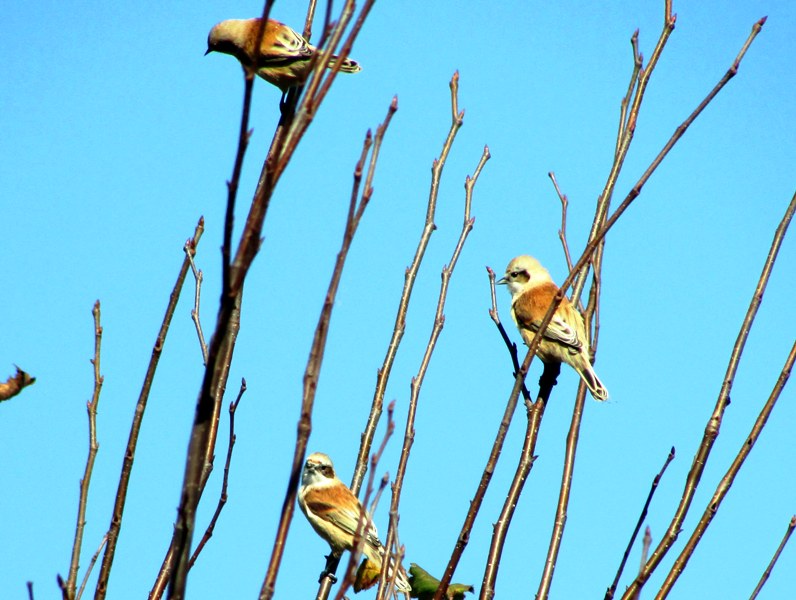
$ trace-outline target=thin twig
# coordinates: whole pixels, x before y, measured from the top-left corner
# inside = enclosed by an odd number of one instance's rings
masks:
[[[218,504],[202,538],[193,553],[188,565],[189,570],[192,568],[202,550],[213,534],[218,519],[228,499],[228,484],[231,461],[233,449],[236,441],[235,426],[235,414],[239,403],[243,395],[247,389],[245,378],[242,378],[238,394],[235,400],[230,403],[229,410],[229,438],[221,490]]]
[[[472,193],[480,173],[490,156],[489,149],[485,146],[472,178],[468,175],[465,182],[465,192],[464,215],[462,229],[449,263],[442,270],[440,292],[429,339],[416,376],[412,378],[410,386],[410,399],[402,449],[393,489],[391,513],[397,515],[400,502],[401,492],[409,457],[414,439],[414,425],[420,392],[436,344],[445,322],[444,310],[450,280],[469,233],[473,229],[474,220],[471,216]],[[386,543],[387,549],[391,548],[392,537],[396,534],[393,525],[397,519],[392,520]]]
[[[671,13],[671,0],[665,0],[665,7],[663,28],[646,69],[640,68],[640,56],[634,51],[634,75],[638,68],[637,81],[627,117],[620,125],[620,140],[606,183],[598,201],[597,208],[589,236],[590,242],[597,238],[599,230],[605,227],[606,218],[617,181],[632,142],[640,109],[648,83],[666,44],[675,26],[676,16]],[[576,306],[579,302],[586,282],[588,271],[586,262],[579,269],[578,277],[570,299]],[[637,77],[632,76],[629,91]],[[653,171],[658,165],[654,163]],[[658,155],[661,160],[664,156]]]
[[[395,424],[393,419],[395,400],[388,405],[388,415],[387,426],[381,444],[370,460],[371,464],[369,476],[365,494],[361,504],[362,508],[354,535],[354,550],[349,553],[349,561],[345,572],[345,576],[334,600],[343,600],[345,593],[353,583],[364,543],[362,533],[371,527],[371,520],[383,491],[389,482],[389,477],[385,474],[381,481],[380,485],[372,503],[368,504],[373,493],[375,474],[376,469],[386,448],[388,441],[394,433]],[[385,569],[390,558],[386,555],[384,561]]]
[[[495,585],[506,537],[517,505],[525,483],[535,460],[534,451],[547,400],[552,389],[552,385],[548,385],[545,391],[540,390],[540,396],[536,403],[526,403],[527,419],[525,438],[515,474],[499,517],[494,526],[491,544],[487,558],[479,599],[484,600],[491,600],[495,594]]]
[[[383,364],[378,371],[376,387],[365,429],[362,434],[360,447],[351,484],[352,491],[357,494],[362,484],[367,468],[367,461],[382,411],[385,392],[393,364],[406,327],[406,314],[416,278],[432,233],[436,228],[434,220],[441,176],[454,139],[463,122],[464,112],[458,113],[458,73],[454,73],[450,83],[451,94],[452,118],[451,126],[444,143],[439,158],[434,160],[432,168],[432,178],[424,226],[420,238],[412,263],[405,271],[404,282],[391,337]]]
[[[752,428],[731,465],[720,482],[688,541],[673,565],[658,593],[656,599],[666,598],[686,566],[696,547],[714,518],[740,470],[765,426],[770,415],[786,384],[796,358],[796,342],[794,342],[785,364],[769,397],[760,412]]]
[[[34,600],[33,587],[33,582],[31,581],[27,581],[26,584],[29,600]]]
[[[62,591],[64,599],[69,600],[75,598],[80,555],[86,518],[87,498],[94,464],[99,445],[97,439],[96,423],[97,407],[104,379],[100,372],[100,355],[103,330],[100,321],[100,303],[98,299],[94,305],[92,311],[94,323],[94,356],[90,363],[93,365],[94,383],[92,400],[87,403],[87,409],[89,424],[89,450],[83,478],[80,481],[80,490],[78,511],[75,535],[68,578]]]
[[[195,299],[194,306],[191,312],[191,316],[196,328],[203,359],[203,365],[207,366],[208,351],[200,321],[200,304],[201,286],[203,279],[203,275],[202,271],[197,269],[194,261],[195,249],[193,245],[193,240],[189,239],[184,246],[184,250],[189,261],[192,272],[195,278]]]
[[[796,209],[796,195],[795,193],[776,231],[765,263],[731,353],[728,365],[715,407],[706,425],[705,432],[687,477],[681,500],[666,532],[650,558],[644,570],[628,588],[623,598],[629,598],[644,585],[678,537],[694,496],[714,443],[718,436],[724,412],[729,403],[734,379],[750,332],[785,234]]]
[[[561,211],[561,226],[558,233],[564,252],[568,270],[572,271],[572,262],[566,236],[566,224],[568,201],[567,196],[561,192],[557,181],[554,172],[550,171],[548,175],[553,184],[562,206]]]
[[[790,520],[786,531],[775,553],[765,570],[760,580],[751,595],[749,600],[755,600],[759,594],[770,575],[781,553],[796,527],[796,514]]]
[[[648,525],[645,529],[645,533],[643,537],[642,546],[641,558],[640,563],[640,569],[642,569],[646,563],[651,545],[652,541],[651,530]]]
[[[277,576],[289,528],[295,508],[297,489],[310,432],[313,406],[333,307],[346,258],[359,223],[373,192],[372,181],[375,173],[376,161],[381,142],[392,117],[397,110],[397,100],[393,98],[384,121],[378,131],[379,139],[374,143],[368,130],[361,156],[354,171],[354,183],[350,199],[348,216],[341,246],[317,325],[304,376],[303,394],[297,436],[290,477],[283,504],[271,559],[260,593],[261,600],[269,600],[273,595]],[[360,198],[359,190],[366,157],[372,144],[374,148],[363,190]]]
[[[615,156],[618,155],[624,138],[626,134],[627,122],[627,110],[639,79],[639,75],[643,66],[643,56],[639,52],[638,42],[639,32],[637,28],[631,37],[631,42],[633,53],[633,67],[627,91],[620,104],[620,115],[615,152]]]
[[[654,478],[646,500],[634,530],[631,536],[621,561],[615,577],[611,585],[606,592],[605,596],[605,600],[611,600],[614,596],[619,581],[638,533],[647,515],[650,504],[654,494],[664,473],[675,456],[675,448],[672,447],[661,469]]]
[[[511,357],[514,370],[511,376],[515,379],[520,368],[516,343],[512,342],[503,326],[498,314],[496,297],[495,280],[495,272],[488,266],[486,267],[490,284],[491,298],[492,306],[489,311],[490,318],[493,320],[508,350]],[[521,391],[526,403],[531,403],[531,398],[530,393],[523,380]]]
[[[189,261],[186,255],[182,264],[168,302],[164,317],[153,347],[152,353],[135,409],[125,452],[110,524],[107,533],[108,538],[95,591],[95,598],[101,599],[106,596],[108,580],[114,557],[116,544],[120,532],[128,488],[140,429],[158,362],[162,353],[168,331],[189,267]],[[192,240],[194,251],[204,231],[204,221],[201,217],[196,226]]]
[[[101,540],[100,544],[95,552],[92,556],[81,583],[75,598],[78,600],[82,597],[83,593],[90,575],[104,546],[107,542],[108,537],[107,532]]]

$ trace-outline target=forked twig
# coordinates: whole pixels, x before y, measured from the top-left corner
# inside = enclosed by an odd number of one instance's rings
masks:
[[[563,249],[568,270],[572,271],[572,264],[571,257],[566,236],[566,224],[568,201],[567,197],[560,189],[557,181],[554,172],[550,171],[548,175],[553,184],[562,206],[561,211],[561,226],[558,233]]]
[[[660,471],[654,478],[646,500],[634,530],[631,536],[621,561],[615,577],[611,585],[607,590],[604,599],[609,600],[613,598],[622,573],[638,533],[647,515],[650,504],[654,494],[664,473],[675,456],[675,448],[672,447]]]
[[[197,269],[194,261],[195,249],[190,238],[184,246],[184,251],[189,261],[191,269],[195,279],[195,299],[194,306],[191,312],[191,317],[195,324],[203,359],[203,365],[207,365],[208,352],[203,333],[200,321],[200,306],[201,286],[203,279],[203,272]]]
[[[769,397],[760,412],[749,434],[743,443],[733,462],[718,485],[711,499],[705,509],[691,536],[670,570],[656,597],[660,599],[665,598],[669,593],[687,564],[695,549],[718,511],[734,480],[760,435],[790,375],[796,356],[796,342],[794,342],[785,364]]]
[[[458,112],[458,71],[450,80],[452,119],[451,126],[444,143],[439,158],[434,160],[432,168],[432,178],[424,226],[420,238],[412,263],[405,271],[404,284],[399,302],[393,330],[384,361],[378,372],[376,387],[370,411],[362,438],[350,489],[357,495],[362,484],[367,467],[367,462],[377,427],[381,416],[385,391],[394,361],[406,327],[406,314],[416,278],[432,233],[436,228],[434,220],[441,177],[446,161],[456,135],[463,123],[464,112]]]
[[[214,533],[215,526],[222,511],[228,499],[228,484],[231,461],[233,449],[236,441],[235,426],[235,414],[238,406],[243,395],[247,389],[246,380],[242,378],[238,394],[235,400],[230,403],[229,410],[229,438],[221,490],[218,504],[201,540],[194,551],[188,565],[188,569],[192,568],[202,550]]]
[[[186,255],[183,261],[170,297],[162,323],[154,344],[150,360],[135,409],[125,452],[110,524],[107,533],[107,543],[101,564],[94,598],[101,599],[106,596],[108,580],[114,557],[116,544],[120,532],[128,487],[137,445],[138,436],[143,418],[155,372],[163,349],[168,331],[189,267],[189,261]],[[204,219],[200,218],[195,229],[192,241],[194,251],[204,231]]]
[[[622,598],[631,598],[641,589],[678,537],[694,496],[714,443],[718,436],[724,412],[729,403],[731,390],[741,357],[764,293],[785,234],[796,209],[796,194],[794,194],[781,222],[778,226],[758,282],[731,353],[727,369],[715,407],[706,425],[705,432],[687,477],[682,497],[674,515],[662,539],[652,554],[645,568],[625,592]]]
[[[791,535],[796,527],[796,514],[790,520],[786,531],[775,553],[765,570],[760,580],[751,595],[749,600],[755,600],[759,594],[770,575],[781,553],[791,536]]]
[[[447,299],[448,286],[466,239],[474,224],[474,219],[471,215],[472,193],[481,171],[490,157],[489,148],[485,147],[472,177],[468,175],[465,182],[465,192],[464,215],[462,229],[449,263],[442,270],[440,291],[430,336],[416,376],[412,378],[410,386],[410,399],[401,454],[394,484],[391,505],[391,515],[395,515],[388,532],[386,546],[389,551],[394,535],[403,482],[414,437],[414,425],[420,392],[430,361],[445,322],[444,310]],[[387,571],[382,571],[383,579]]]

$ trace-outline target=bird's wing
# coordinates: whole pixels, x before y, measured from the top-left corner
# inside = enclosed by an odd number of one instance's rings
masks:
[[[347,487],[341,484],[320,489],[310,489],[304,499],[307,509],[322,519],[338,527],[346,533],[352,536],[356,534],[361,512],[361,505],[359,501]],[[366,512],[364,516],[365,522],[360,530],[366,543],[376,549],[382,547],[375,527],[371,520],[368,525],[369,517]]]
[[[279,30],[273,41],[270,45],[264,44],[262,48],[261,59],[273,64],[275,62],[283,62],[287,63],[298,60],[306,59],[312,56],[313,52],[313,48],[308,44],[304,38],[287,26],[283,26]]]
[[[536,332],[539,328],[552,298],[550,294],[546,294],[541,299],[538,294],[535,298],[528,294],[522,294],[513,304],[513,315],[518,327]],[[544,334],[545,338],[579,350],[582,344],[578,337],[576,330],[560,317],[558,313],[553,316]],[[554,289],[551,294],[555,294]]]

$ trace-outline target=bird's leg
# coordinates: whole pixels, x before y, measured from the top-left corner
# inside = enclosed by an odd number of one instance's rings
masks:
[[[338,582],[335,573],[338,567],[341,555],[332,551],[329,555],[326,556],[326,564],[324,569],[319,576],[319,584],[327,576],[333,584]]]

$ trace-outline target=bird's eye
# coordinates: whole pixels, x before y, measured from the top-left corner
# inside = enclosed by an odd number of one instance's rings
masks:
[[[519,274],[519,272],[518,271],[513,271],[510,275],[512,278],[516,278]]]

